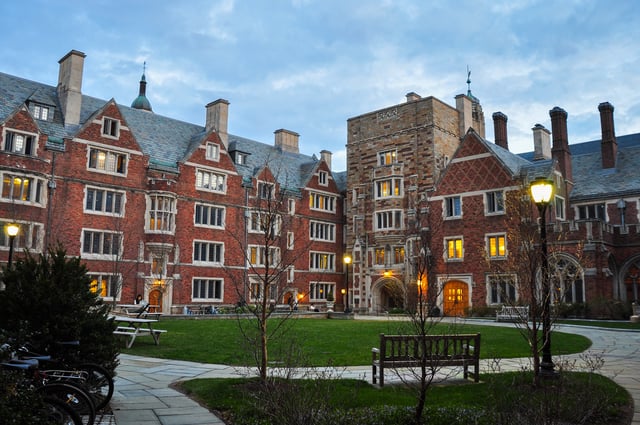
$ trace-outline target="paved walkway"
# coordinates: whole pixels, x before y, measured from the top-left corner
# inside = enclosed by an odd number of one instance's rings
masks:
[[[115,392],[111,404],[114,415],[114,422],[119,425],[222,425],[223,421],[187,397],[170,387],[171,383],[180,380],[198,378],[247,376],[248,370],[224,365],[206,364],[141,357],[122,354],[120,358]],[[632,425],[640,425],[640,332],[560,325],[555,327],[559,331],[584,335],[592,340],[593,344],[589,351],[595,357],[601,355],[605,362],[601,372],[626,388],[633,395],[635,410]],[[357,366],[339,370],[343,377],[370,379],[370,366]],[[517,370],[530,364],[529,359],[500,360],[499,366],[502,371]],[[582,362],[585,356],[574,355],[561,359],[553,358],[556,362],[564,360]],[[487,372],[495,369],[490,360],[484,360],[480,368]],[[473,323],[496,325],[494,321],[481,321],[473,319]],[[387,382],[393,381],[392,377],[385,377]]]

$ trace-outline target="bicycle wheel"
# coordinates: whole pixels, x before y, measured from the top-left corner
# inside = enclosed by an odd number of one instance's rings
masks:
[[[53,425],[83,425],[80,415],[72,408],[64,402],[56,398],[47,396],[43,398],[44,405],[41,413],[45,423]]]
[[[109,372],[103,367],[99,365],[90,363],[78,365],[77,369],[88,373],[88,375],[84,385],[93,399],[96,411],[99,411],[106,407],[112,397],[114,390],[114,383],[113,378]]]
[[[48,383],[38,389],[46,396],[50,396],[62,401],[69,406],[79,414],[83,425],[93,425],[95,420],[95,406],[91,397],[86,390],[79,386],[66,383],[57,382],[53,383]]]

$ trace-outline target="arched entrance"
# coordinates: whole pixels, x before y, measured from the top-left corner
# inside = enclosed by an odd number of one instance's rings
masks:
[[[376,283],[372,289],[373,295],[371,310],[376,313],[381,313],[392,310],[396,308],[404,308],[404,304],[405,292],[401,281],[395,278],[383,278]]]
[[[469,291],[468,286],[466,283],[459,281],[453,281],[445,283],[443,294],[444,301],[443,306],[443,314],[446,316],[464,316],[469,305]]]
[[[149,304],[152,306],[158,306],[156,311],[162,312],[163,310],[163,295],[161,290],[158,289],[154,289],[149,292]]]

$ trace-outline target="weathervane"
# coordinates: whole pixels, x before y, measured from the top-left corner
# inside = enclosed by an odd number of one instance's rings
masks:
[[[468,91],[467,96],[471,97],[471,91],[470,86],[471,82],[470,78],[471,72],[469,67],[467,64],[467,75],[468,75],[467,79]]]

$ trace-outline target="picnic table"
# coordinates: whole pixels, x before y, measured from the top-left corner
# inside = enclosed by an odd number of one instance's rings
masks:
[[[159,345],[159,339],[161,334],[167,332],[166,330],[156,329],[153,327],[159,320],[154,319],[124,316],[111,316],[118,325],[113,334],[127,337],[126,347],[130,349],[138,336],[152,336],[156,345]]]
[[[159,306],[155,305],[145,304],[120,304],[116,306],[116,314],[118,314],[135,317],[148,318],[158,319],[162,314],[159,310]]]

